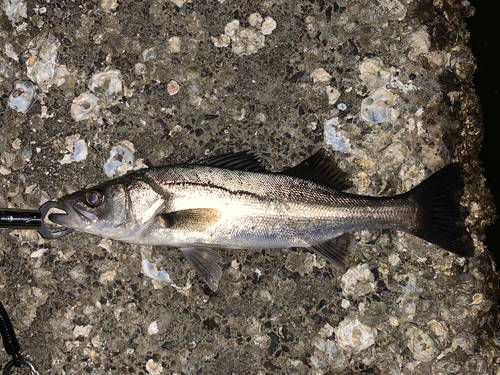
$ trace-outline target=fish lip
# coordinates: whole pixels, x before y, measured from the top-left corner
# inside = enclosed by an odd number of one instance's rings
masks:
[[[63,200],[59,198],[58,202],[66,213],[51,213],[49,216],[49,220],[57,224],[65,226],[69,228],[77,228],[83,224],[89,225],[92,222],[96,222],[98,218],[95,214],[74,206]]]

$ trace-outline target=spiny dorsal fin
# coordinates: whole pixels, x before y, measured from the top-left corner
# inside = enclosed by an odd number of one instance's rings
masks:
[[[308,249],[313,252],[339,267],[346,268],[344,260],[346,256],[348,251],[348,247],[352,239],[352,234],[348,232],[342,234],[339,236],[329,240],[322,242],[314,244]]]
[[[195,231],[202,231],[215,224],[221,218],[221,213],[219,209],[203,208],[197,209],[189,209],[176,211],[168,213],[163,213],[159,215],[159,219],[162,226],[172,229],[188,230]]]
[[[223,261],[217,251],[209,248],[180,248],[182,253],[190,264],[196,271],[199,276],[207,283],[211,290],[216,291],[218,288],[220,280],[222,276],[222,270],[218,263]]]
[[[236,153],[228,153],[195,160],[188,162],[187,164],[201,165],[220,168],[224,168],[234,170],[241,170],[255,172],[265,172],[266,170],[262,165],[258,157],[248,150]]]
[[[341,170],[324,149],[321,149],[313,155],[296,166],[285,170],[279,173],[286,175],[309,180],[326,185],[340,191],[348,190],[352,185],[347,178],[347,174]]]

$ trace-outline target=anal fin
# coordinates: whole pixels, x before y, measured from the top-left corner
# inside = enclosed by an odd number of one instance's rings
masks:
[[[323,242],[315,243],[308,249],[313,252],[325,259],[329,262],[341,268],[346,268],[346,265],[344,261],[348,251],[348,247],[352,239],[352,234],[348,232],[340,235],[336,237]]]
[[[199,276],[204,280],[211,290],[216,291],[218,288],[219,283],[222,276],[222,270],[218,263],[223,261],[222,259],[217,251],[209,248],[180,248],[182,253],[190,264],[196,271]]]

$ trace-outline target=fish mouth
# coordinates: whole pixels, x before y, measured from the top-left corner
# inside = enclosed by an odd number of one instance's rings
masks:
[[[64,226],[68,228],[79,229],[97,221],[97,216],[90,212],[84,210],[78,207],[74,206],[63,200],[58,200],[62,207],[62,209],[67,213],[53,213],[49,214],[48,219],[54,223],[60,225]]]

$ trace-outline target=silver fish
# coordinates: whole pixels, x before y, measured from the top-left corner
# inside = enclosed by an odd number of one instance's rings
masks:
[[[461,256],[473,256],[474,250],[473,243],[465,228],[460,201],[464,188],[461,166],[457,163],[446,166],[409,192],[391,197],[377,197],[357,195],[341,192],[349,187],[345,173],[340,170],[323,149],[295,167],[276,173],[266,171],[255,156],[246,152],[223,155],[184,164],[139,170],[88,189],[65,196],[59,199],[66,213],[53,213],[48,218],[55,223],[84,232],[129,243],[177,247],[213,291],[217,290],[222,273],[218,248],[245,249],[304,247],[333,263],[343,267],[348,245],[349,232],[366,229],[392,229],[410,233]]]

